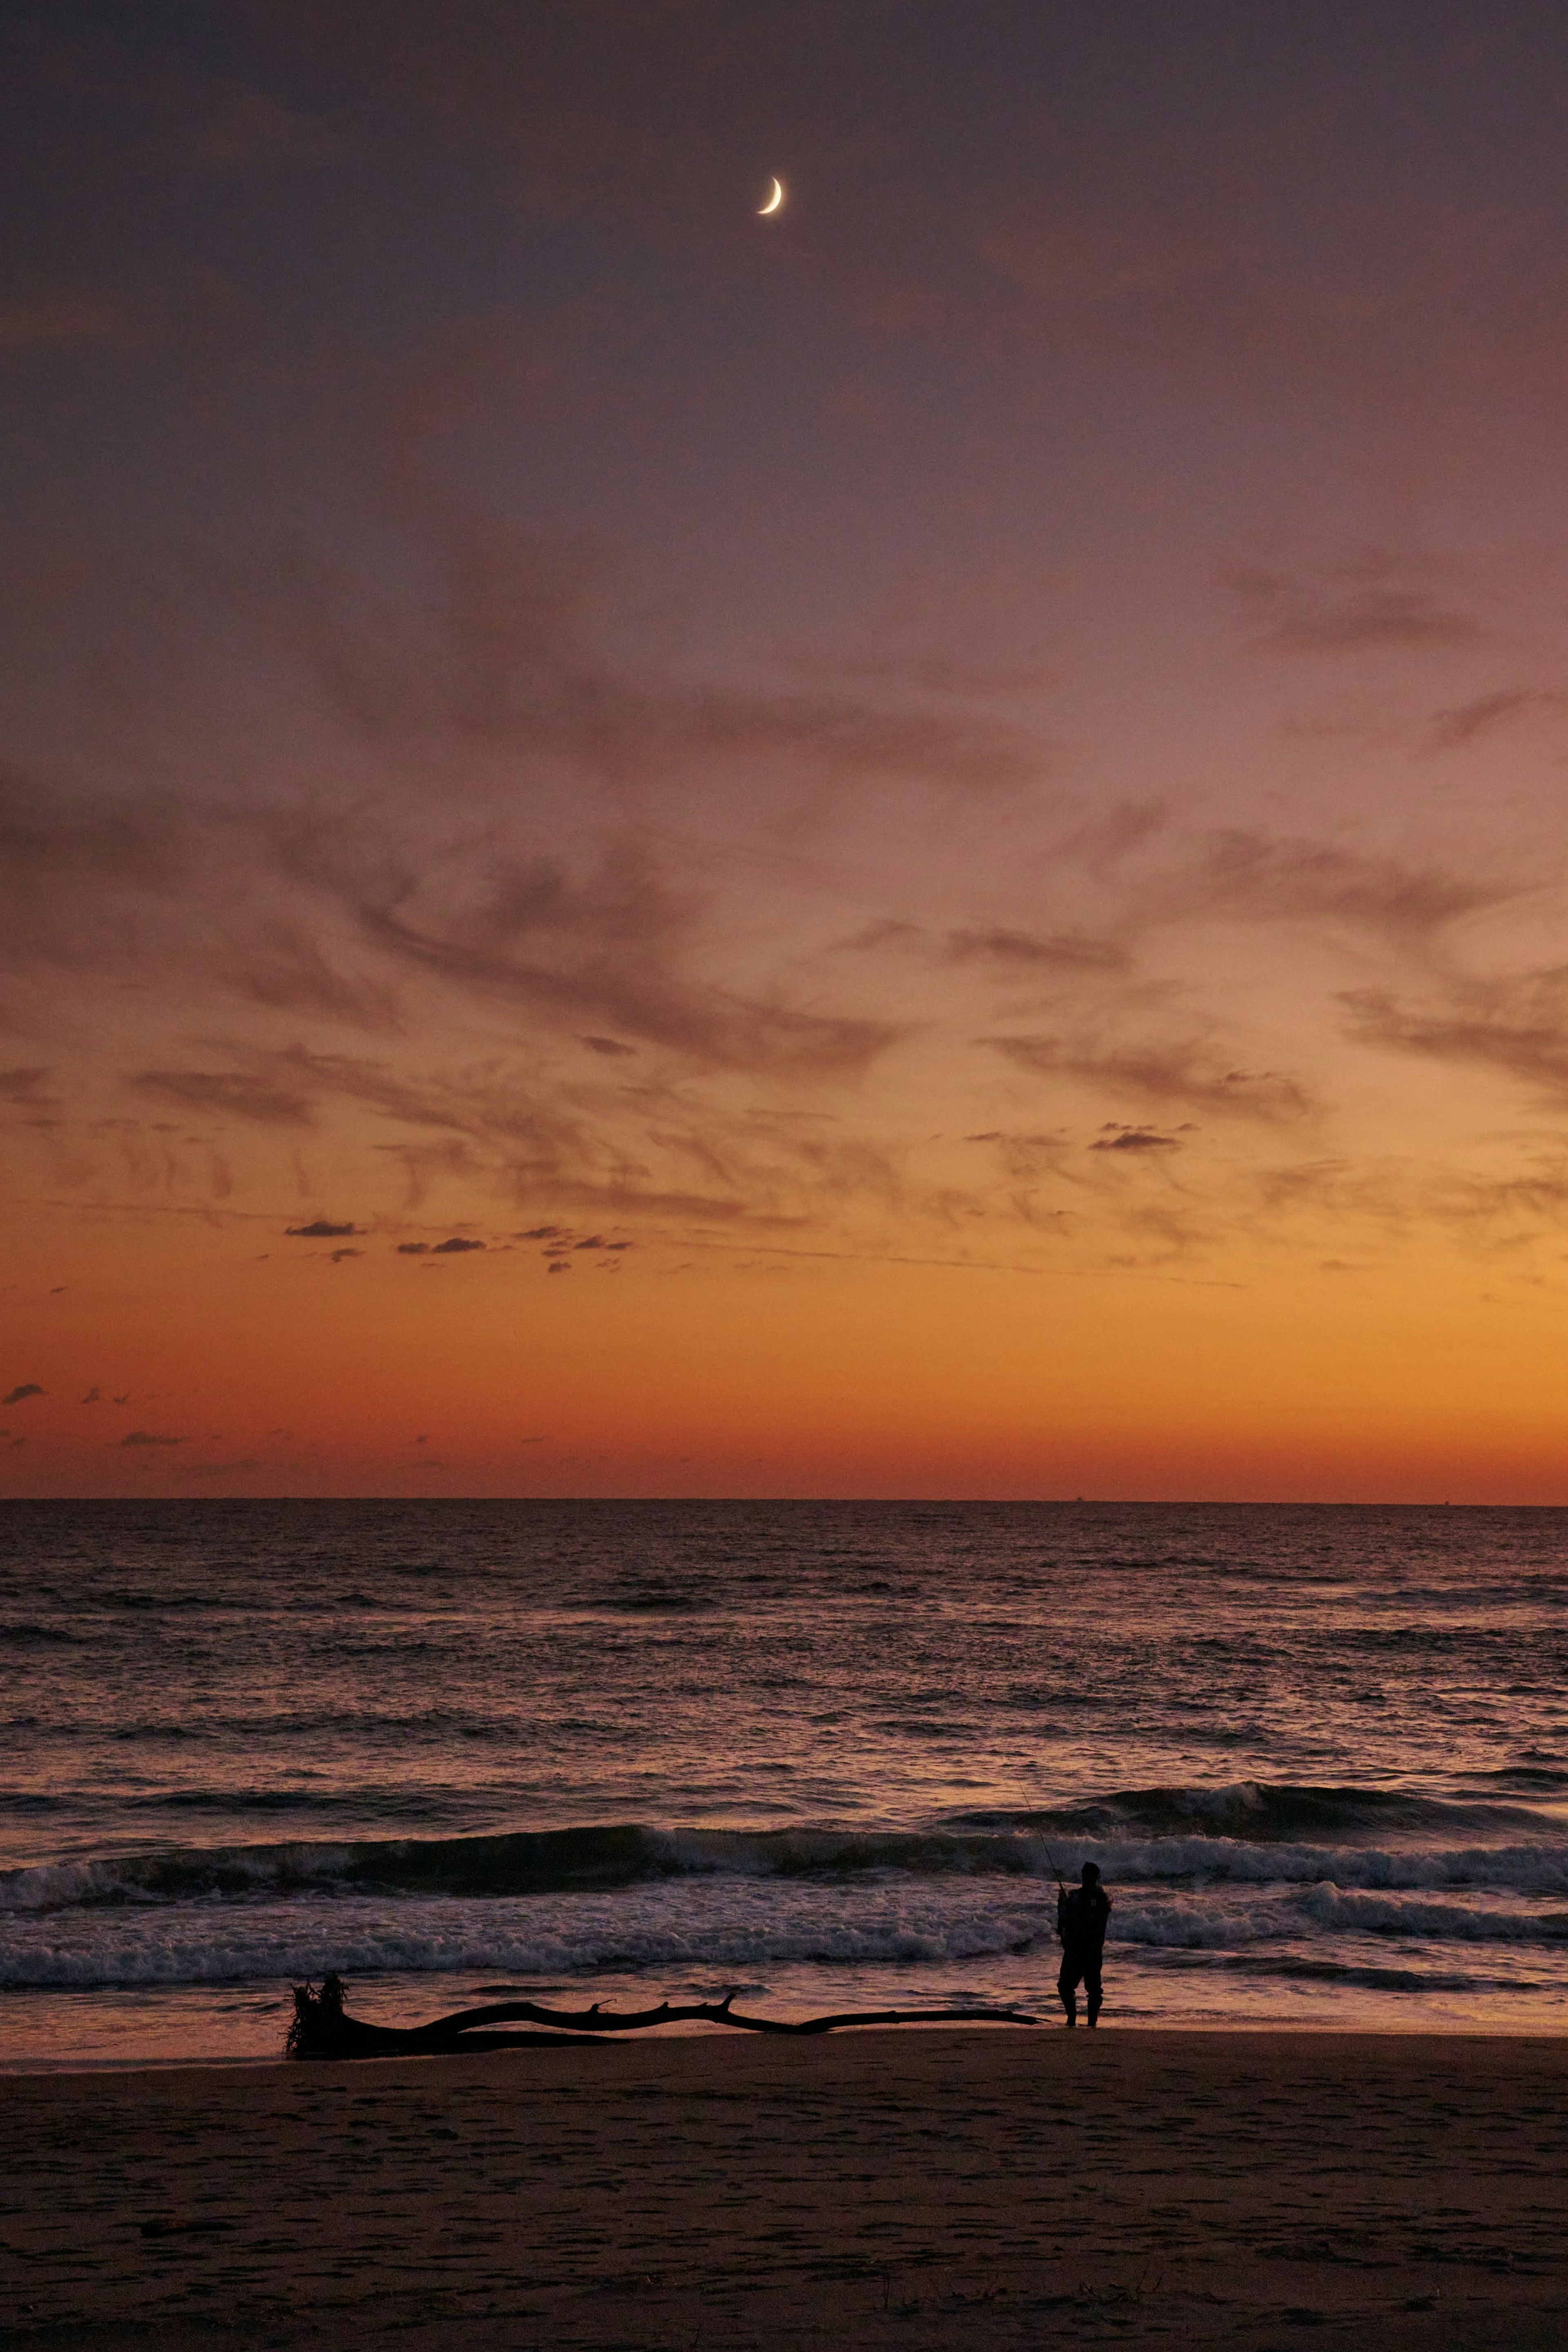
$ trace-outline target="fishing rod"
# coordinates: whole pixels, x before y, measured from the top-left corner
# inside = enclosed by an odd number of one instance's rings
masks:
[[[1064,1877],[1050,1848],[1047,1844],[1044,1848],[1047,1860],[1056,1878],[1060,1888],[1064,1895],[1067,1890]]]

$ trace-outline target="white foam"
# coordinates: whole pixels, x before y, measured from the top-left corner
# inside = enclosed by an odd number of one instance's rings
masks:
[[[1248,1843],[1226,1838],[1172,1837],[1145,1840],[1066,1841],[1051,1848],[1061,1868],[1074,1873],[1084,1860],[1095,1860],[1109,1881],[1195,1878],[1214,1886],[1230,1881],[1260,1885],[1327,1883],[1379,1889],[1498,1888],[1523,1894],[1568,1895],[1568,1843],[1467,1846],[1462,1848],[1329,1846]]]
[[[1317,1885],[1301,1899],[1301,1908],[1320,1926],[1333,1929],[1470,1941],[1568,1943],[1568,1911],[1521,1910],[1511,1906],[1402,1900],[1360,1892],[1345,1892],[1335,1885]]]
[[[262,1978],[291,1980],[329,1969],[554,1975],[658,1967],[751,1972],[769,1962],[831,1962],[853,1966],[978,1958],[1050,1943],[1055,1907],[1027,1897],[998,1906],[979,1898],[973,1885],[917,1884],[902,1890],[772,1882],[685,1880],[600,1894],[520,1897],[384,1899],[365,1896],[131,1907],[15,1916],[0,1927],[0,1984],[175,1983]]]
[[[0,1876],[0,1914],[38,1912],[114,1904],[162,1905],[174,1899],[147,1882],[147,1857],[100,1858],[25,1866]],[[330,1882],[341,1875],[352,1860],[352,1850],[345,1845],[303,1843],[290,1845],[222,1848],[213,1853],[226,1876],[242,1880],[259,1892],[278,1885],[280,1880]],[[198,1848],[171,1856],[176,1866],[199,1863],[204,1858]]]
[[[172,1985],[241,1979],[296,1980],[325,1970],[445,1973],[464,1969],[531,1978],[654,1969],[757,1976],[784,1963],[853,1969],[1002,1959],[1011,1954],[1032,1974],[1055,1976],[1054,1902],[1017,1880],[858,1878],[843,1882],[685,1878],[605,1892],[508,1897],[375,1896],[359,1894],[132,1906],[13,1915],[0,1925],[0,1985]],[[1403,1896],[1324,1885],[1113,1890],[1111,1946],[1214,1951],[1281,1943],[1301,1951],[1337,1949],[1347,1935],[1563,1945],[1568,1957],[1568,1912],[1508,1898]]]

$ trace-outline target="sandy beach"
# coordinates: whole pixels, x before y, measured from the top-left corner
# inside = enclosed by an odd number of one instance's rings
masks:
[[[5,2344],[307,2347],[380,2341],[408,2348],[624,2347],[1008,2347],[1048,2343],[1560,2347],[1568,2338],[1568,2040],[1040,2030],[874,2032],[787,2044],[727,2033],[452,2059],[11,2078],[0,2084],[7,2163],[0,2210]]]

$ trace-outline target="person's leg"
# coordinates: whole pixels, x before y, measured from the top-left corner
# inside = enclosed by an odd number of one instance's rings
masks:
[[[1088,2024],[1092,2027],[1096,2025],[1102,2004],[1103,1995],[1100,1955],[1096,1954],[1086,1960],[1083,1972],[1087,2003]]]
[[[1066,2021],[1069,2026],[1076,2026],[1077,2010],[1075,1991],[1082,1971],[1080,1965],[1073,1955],[1064,1951],[1058,1980],[1058,1991],[1066,2013]]]

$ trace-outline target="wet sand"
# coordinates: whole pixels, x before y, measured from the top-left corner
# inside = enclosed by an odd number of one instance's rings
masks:
[[[555,2346],[682,2352],[1114,2345],[1563,2349],[1568,2343],[1568,2040],[1084,2031],[873,2032],[782,2044],[732,2033],[450,2059],[0,2080],[0,2343],[89,2347],[393,2346],[418,2352],[527,2352]]]

